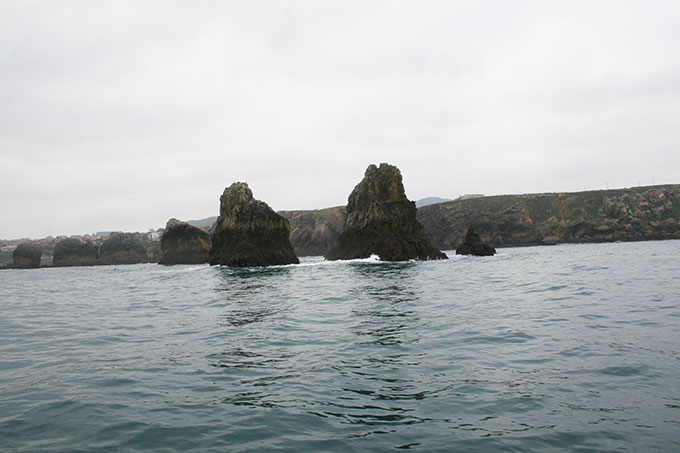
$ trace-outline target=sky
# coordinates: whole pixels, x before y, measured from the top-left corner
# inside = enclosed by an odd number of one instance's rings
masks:
[[[401,169],[408,198],[414,200],[431,196],[455,198],[465,193],[504,194],[577,191],[680,182],[680,1],[631,1],[391,1],[385,0],[295,1],[3,0],[0,6],[0,238],[41,237],[111,231],[146,231],[164,226],[170,217],[188,220],[218,215],[220,193],[235,181],[247,181],[255,196],[277,210],[312,209],[343,205],[370,163],[390,162]]]

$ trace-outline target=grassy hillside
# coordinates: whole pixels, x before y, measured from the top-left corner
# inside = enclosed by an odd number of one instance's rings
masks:
[[[304,211],[279,211],[278,213],[289,220],[291,229],[290,238],[296,254],[299,256],[308,256],[325,255],[328,250],[336,245],[339,236],[344,225],[345,213],[345,206],[316,210]]]
[[[446,249],[455,248],[467,227],[474,226],[493,246],[504,246],[550,244],[564,242],[596,242],[646,240],[680,238],[680,185],[668,185],[626,189],[565,193],[497,196],[453,201],[424,207],[418,210],[418,218],[435,244]]]

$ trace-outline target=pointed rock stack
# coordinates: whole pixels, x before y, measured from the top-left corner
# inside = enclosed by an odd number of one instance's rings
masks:
[[[220,215],[215,225],[212,240],[212,248],[210,252],[210,264],[240,267],[294,264],[299,263],[289,239],[290,230],[289,221],[275,212],[264,202],[254,199],[252,192],[246,183],[236,182],[226,189],[221,197]]]
[[[457,255],[491,256],[496,253],[495,249],[482,241],[481,236],[475,231],[474,227],[469,227],[463,241],[456,250]]]
[[[447,259],[446,255],[436,248],[427,237],[422,226],[416,219],[416,204],[408,199],[405,194],[400,171],[396,166],[383,163],[378,168],[374,165],[369,166],[362,181],[357,185],[349,196],[345,224],[337,245],[328,252],[326,260],[366,258],[376,253],[383,261],[399,261],[413,259],[427,260],[432,259]]]

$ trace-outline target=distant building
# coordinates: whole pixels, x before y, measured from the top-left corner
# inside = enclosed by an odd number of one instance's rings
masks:
[[[468,199],[479,198],[484,197],[484,194],[464,194],[459,197],[460,200]]]

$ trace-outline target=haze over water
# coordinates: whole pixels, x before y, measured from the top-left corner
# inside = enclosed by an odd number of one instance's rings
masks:
[[[3,451],[51,452],[56,451],[368,451],[412,448],[417,451],[560,450],[679,450],[680,441],[680,241],[500,249],[498,256],[484,258],[456,257],[446,261],[383,263],[370,260],[326,262],[319,258],[303,258],[301,265],[246,269],[194,266],[135,265],[0,271],[0,444]]]

